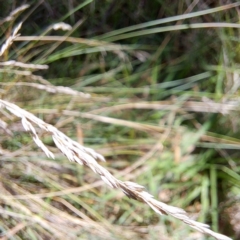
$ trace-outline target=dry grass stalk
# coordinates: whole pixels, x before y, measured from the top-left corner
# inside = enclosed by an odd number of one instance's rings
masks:
[[[90,94],[77,91],[74,90],[68,87],[58,86],[51,85],[47,85],[35,83],[18,82],[13,84],[15,85],[13,86],[24,86],[33,87],[38,89],[43,90],[50,93],[59,93],[66,94],[74,96],[77,96],[85,98],[90,98],[91,96]],[[11,83],[0,83],[0,85],[11,85]],[[32,76],[36,76],[37,75],[33,75],[29,74]]]
[[[37,70],[42,69],[40,70],[44,69],[48,69],[49,68],[48,65],[32,64],[28,64],[20,62],[18,62],[14,60],[9,60],[11,61],[0,62],[0,66],[5,66],[18,67],[22,68],[37,69]]]
[[[62,41],[73,43],[85,44],[88,46],[104,47],[108,47],[109,51],[112,50],[112,51],[125,50],[131,50],[131,47],[113,43],[110,43],[102,41],[90,39],[78,38],[74,37],[58,36],[20,36],[16,38],[15,41],[36,41],[55,42],[64,42]]]
[[[0,52],[0,56],[2,56],[7,49],[11,46],[14,40],[15,39],[19,36],[21,35],[17,33],[20,29],[22,25],[22,23],[19,23],[17,27],[14,29],[12,34],[6,41],[2,46]]]
[[[237,109],[239,105],[239,101],[237,100],[231,100],[224,102],[221,103],[212,101],[211,99],[202,98],[202,101],[193,101],[187,100],[189,101],[179,103],[178,99],[177,102],[176,100],[170,101],[146,102],[135,102],[125,103],[120,105],[116,105],[108,107],[101,108],[96,110],[92,110],[90,113],[96,114],[106,112],[111,112],[129,109],[143,109],[166,110],[173,110],[175,111],[180,110],[198,112],[216,113],[229,114],[233,111]]]
[[[70,233],[72,233],[71,229],[74,227],[78,227],[83,228],[99,236],[105,237],[110,235],[109,232],[111,226],[103,226],[94,221],[85,215],[80,211],[74,208],[71,204],[64,200],[59,198],[59,200],[67,204],[69,208],[79,216],[81,217],[81,219],[71,215],[65,212],[60,210],[40,199],[35,199],[32,201],[28,199],[24,202],[19,201],[16,199],[12,198],[10,199],[4,200],[4,204],[10,206],[12,210],[10,211],[5,208],[0,208],[0,213],[6,216],[10,216],[14,218],[20,219],[24,219],[34,224],[39,224],[51,234],[55,235],[55,239],[75,239],[76,235]],[[11,187],[15,192],[19,192],[28,196],[29,192],[19,187],[17,184],[11,183]],[[2,194],[8,196],[12,196],[10,192],[3,186],[0,183],[0,190]],[[41,209],[47,210],[47,214],[45,216],[42,212]],[[120,228],[116,230],[120,233]]]
[[[14,104],[8,102],[0,99],[0,107],[8,110],[17,117],[21,118],[23,127],[25,128],[25,130],[31,133],[34,141],[45,153],[49,157],[54,158],[53,154],[44,144],[39,138],[36,130],[33,125],[33,123],[37,125],[40,128],[50,133],[54,142],[61,152],[72,162],[76,162],[82,165],[84,165],[90,168],[101,177],[104,182],[111,187],[121,189],[128,197],[139,201],[144,202],[152,208],[156,213],[161,214],[170,215],[182,221],[186,224],[202,233],[210,235],[219,240],[230,240],[230,238],[220,234],[216,233],[209,229],[208,225],[195,221],[189,218],[184,210],[176,207],[170,206],[155,199],[148,192],[144,191],[144,187],[136,183],[128,181],[121,181],[115,178],[110,172],[100,165],[98,164],[97,160],[105,161],[103,156],[97,153],[93,150],[82,146],[78,143],[72,140],[64,134],[57,129],[51,125],[46,123],[32,114],[20,108]]]
[[[6,69],[8,68],[2,69],[0,67],[0,72],[7,73],[15,74],[21,76],[28,76],[31,80],[38,81],[43,84],[46,85],[48,85],[55,86],[53,85],[48,81],[41,76],[33,74],[31,71],[25,70],[15,70],[14,68],[12,69]],[[2,85],[3,83],[2,83],[0,82]],[[4,83],[4,84],[8,84],[6,83]]]

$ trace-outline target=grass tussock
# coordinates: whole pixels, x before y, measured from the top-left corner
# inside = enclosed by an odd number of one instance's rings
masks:
[[[238,17],[239,3],[217,6],[212,6],[198,2],[187,4],[183,1],[168,8],[154,1],[137,7],[138,11],[133,14],[131,2],[105,3],[100,7],[98,2],[88,1],[78,4],[74,2],[67,4],[62,2],[62,8],[56,8],[54,15],[50,6],[54,6],[55,0],[36,4],[20,6],[7,15],[10,10],[7,4],[2,8],[5,15],[0,22],[2,42],[0,53],[0,104],[1,108],[0,135],[1,142],[0,181],[1,239],[160,239],[200,239],[207,235],[224,240],[238,237],[239,232],[238,215],[233,213],[238,209],[240,182],[238,123],[239,88],[238,53],[239,43],[237,39],[239,26]],[[125,18],[121,17],[121,9],[125,9]]]

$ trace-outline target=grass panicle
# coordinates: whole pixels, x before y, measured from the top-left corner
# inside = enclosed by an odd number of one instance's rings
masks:
[[[63,133],[51,125],[46,123],[32,114],[20,108],[16,105],[0,99],[0,107],[5,108],[17,117],[21,118],[22,124],[25,130],[31,133],[34,141],[45,153],[49,157],[54,158],[54,154],[50,151],[48,149],[38,136],[37,132],[32,123],[36,124],[41,129],[48,132],[51,136],[57,147],[69,160],[88,167],[102,178],[105,183],[112,188],[121,189],[125,195],[131,198],[145,203],[151,207],[156,213],[161,214],[170,215],[182,221],[191,227],[203,233],[210,235],[219,240],[230,240],[231,238],[225,236],[214,232],[215,231],[210,230],[208,225],[190,219],[184,210],[176,207],[170,206],[154,199],[152,195],[145,191],[144,192],[144,187],[136,183],[127,181],[121,181],[117,179],[105,168],[98,164],[97,160],[105,161],[104,157],[93,150],[82,146],[78,143],[72,140]]]

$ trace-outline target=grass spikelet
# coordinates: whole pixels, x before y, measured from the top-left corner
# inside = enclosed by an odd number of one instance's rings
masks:
[[[12,11],[6,18],[1,21],[0,20],[0,24],[4,23],[5,22],[13,21],[16,17],[16,16],[28,8],[29,8],[30,5],[26,4],[25,4],[21,6]]]
[[[18,33],[22,25],[22,23],[19,23],[15,29],[14,29],[12,34],[11,35],[2,46],[0,50],[0,56],[2,56],[7,49],[11,46],[14,40],[15,39],[19,36],[21,35],[19,34]]]

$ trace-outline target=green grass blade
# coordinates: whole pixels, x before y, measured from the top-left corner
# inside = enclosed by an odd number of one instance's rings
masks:
[[[218,23],[212,22],[214,23],[203,23],[189,24],[185,24],[173,26],[169,26],[154,28],[143,30],[133,32],[110,37],[104,40],[112,42],[130,38],[159,33],[176,31],[183,30],[197,29],[206,28],[240,28],[240,24],[228,23]]]
[[[190,13],[171,17],[158,20],[156,20],[140,24],[124,28],[117,30],[111,32],[97,37],[99,39],[104,40],[102,39],[107,39],[115,36],[121,34],[125,33],[139,29],[155,26],[161,24],[177,21],[187,19],[196,17],[204,15],[210,14],[239,6],[240,4],[240,3],[233,3],[235,4],[231,4],[219,7],[201,11],[197,12]]]

